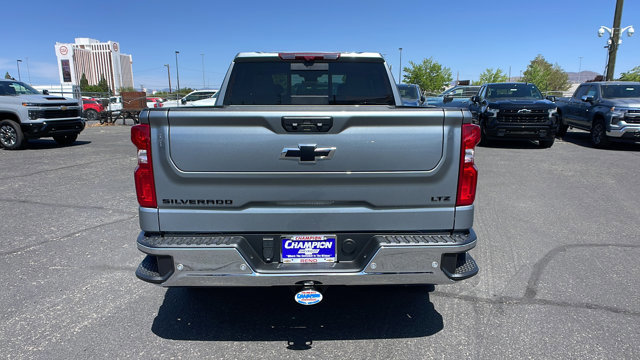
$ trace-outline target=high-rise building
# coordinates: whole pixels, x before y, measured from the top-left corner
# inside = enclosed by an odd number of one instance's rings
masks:
[[[101,78],[105,78],[111,90],[116,94],[122,88],[127,87],[134,88],[132,68],[132,59],[131,55],[120,53],[119,43],[110,41],[104,43],[94,39],[86,38],[75,38],[75,43],[60,43],[56,42],[55,47],[59,70],[60,82],[67,85],[79,85],[83,74],[86,76],[89,85],[97,85]]]

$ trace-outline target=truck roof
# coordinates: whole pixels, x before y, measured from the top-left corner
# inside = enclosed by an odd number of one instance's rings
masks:
[[[316,55],[320,56],[325,55],[332,55],[339,54],[340,59],[346,57],[353,58],[376,59],[384,59],[380,53],[372,52],[241,52],[236,55],[235,59],[244,58],[279,58],[281,54],[311,55]]]
[[[581,84],[589,84],[608,85],[628,85],[632,84],[636,85],[640,85],[640,82],[634,81],[600,81],[596,82],[586,82]]]

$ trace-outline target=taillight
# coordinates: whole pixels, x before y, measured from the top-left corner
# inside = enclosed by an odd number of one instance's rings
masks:
[[[134,175],[136,191],[139,204],[143,207],[156,208],[157,206],[154,178],[152,165],[151,148],[151,141],[150,128],[149,124],[141,124],[131,127],[131,141],[137,148],[137,153],[138,165],[135,171]]]
[[[456,206],[465,206],[473,204],[475,197],[478,171],[474,163],[475,147],[480,141],[481,137],[480,126],[473,124],[462,124],[462,140],[460,165]]]

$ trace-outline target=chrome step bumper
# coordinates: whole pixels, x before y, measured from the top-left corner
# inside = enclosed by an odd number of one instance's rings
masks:
[[[443,234],[392,234],[372,235],[359,260],[346,263],[302,264],[266,263],[244,236],[168,236],[139,234],[138,249],[147,255],[135,273],[142,280],[168,287],[177,286],[221,287],[228,286],[290,286],[310,281],[325,285],[386,285],[409,284],[447,284],[474,276],[478,271],[478,267],[467,251],[475,247],[477,240],[475,233],[471,230],[465,233]]]

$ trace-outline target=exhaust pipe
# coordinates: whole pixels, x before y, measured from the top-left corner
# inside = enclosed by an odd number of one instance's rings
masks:
[[[317,289],[316,286],[321,284],[317,284],[312,281],[305,281],[302,285],[302,289],[295,294],[294,299],[296,302],[302,305],[313,305],[317,304],[321,302],[323,298],[322,292]]]

